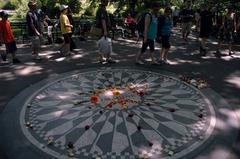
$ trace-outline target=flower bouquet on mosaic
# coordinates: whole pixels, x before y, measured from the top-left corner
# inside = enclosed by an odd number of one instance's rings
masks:
[[[147,89],[150,86],[146,85],[135,85],[132,83],[130,83],[130,84],[122,88],[123,87],[118,87],[112,86],[108,88],[103,89],[99,89],[92,91],[92,96],[90,96],[90,102],[95,106],[99,104],[103,104],[104,106],[104,108],[111,109],[116,105],[121,109],[123,110],[127,110],[128,109],[130,105],[136,105],[143,102]]]
[[[206,80],[204,80],[200,78],[194,78],[190,76],[182,75],[180,75],[179,78],[181,80],[189,84],[190,84],[199,89],[201,89],[209,87],[209,85]]]

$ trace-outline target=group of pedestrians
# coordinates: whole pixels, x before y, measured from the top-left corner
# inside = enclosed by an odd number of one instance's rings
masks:
[[[145,4],[148,9],[147,12],[140,14],[143,21],[143,25],[142,34],[138,29],[138,33],[142,35],[142,46],[140,50],[136,55],[135,62],[140,65],[144,65],[143,55],[149,47],[150,50],[151,64],[155,65],[162,64],[169,64],[168,59],[169,50],[171,46],[170,42],[170,38],[173,26],[177,26],[180,17],[182,24],[182,38],[187,43],[189,34],[191,33],[192,24],[194,19],[198,32],[198,26],[200,31],[199,34],[200,42],[199,46],[200,54],[204,56],[207,54],[207,39],[211,36],[213,25],[213,15],[209,7],[202,6],[201,11],[195,12],[195,14],[191,8],[191,3],[187,3],[185,8],[181,10],[176,7],[174,13],[170,7],[166,7],[163,14],[159,14],[159,10],[162,5],[156,1],[152,1]],[[42,10],[40,18],[37,12],[37,2],[34,0],[30,0],[28,4],[29,10],[26,15],[28,34],[31,41],[32,55],[34,60],[41,60],[39,53],[41,42],[43,35],[43,26],[48,26],[48,39],[49,43],[52,43],[52,30],[54,26],[46,13],[46,8]],[[71,51],[75,48],[72,36],[74,29],[74,22],[70,8],[66,5],[61,5],[59,9],[60,13],[59,18],[59,24],[64,40],[64,44],[60,47],[58,52],[64,56],[68,56],[72,54]],[[237,18],[232,9],[230,7],[223,17],[219,28],[218,34],[219,40],[216,55],[220,56],[220,51],[222,43],[225,39],[229,46],[229,55],[232,55],[233,34],[237,31]],[[0,32],[1,42],[5,44],[6,48],[6,53],[1,54],[3,61],[6,61],[6,55],[11,53],[13,63],[21,63],[16,56],[17,49],[15,40],[11,28],[9,20],[8,22],[7,14],[3,12],[1,15],[2,20],[0,22]],[[111,21],[108,13],[106,9],[109,0],[102,0],[96,13],[96,26],[100,31],[97,41],[103,37],[107,38],[111,29]],[[107,53],[103,53],[99,48],[99,62],[103,64],[108,63],[116,63],[111,57],[111,51]],[[138,21],[128,15],[124,22],[129,25],[133,36],[138,27],[139,19]],[[155,42],[160,43],[162,47],[157,58],[155,58]]]

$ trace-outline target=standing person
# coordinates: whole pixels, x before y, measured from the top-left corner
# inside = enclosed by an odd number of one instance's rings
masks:
[[[61,48],[61,54],[66,55],[64,56],[68,56],[72,54],[71,53],[70,43],[72,39],[71,38],[72,34],[72,30],[73,26],[71,25],[69,20],[67,16],[68,10],[68,6],[66,5],[61,5],[60,10],[61,11],[60,20],[61,31],[64,38],[64,42],[65,42],[63,46]],[[67,50],[64,53],[63,49]]]
[[[182,36],[183,40],[187,42],[187,39],[191,31],[192,22],[193,18],[193,12],[191,8],[191,4],[189,1],[187,4],[187,7],[182,10],[181,14],[182,24],[183,22],[182,27]]]
[[[149,6],[146,6],[151,10],[147,13],[143,15],[146,16],[142,18],[144,18],[144,28],[143,37],[143,41],[142,45],[141,50],[136,56],[136,64],[138,64],[143,65],[144,63],[141,59],[143,54],[145,53],[148,47],[150,48],[151,64],[158,64],[154,58],[154,50],[155,52],[154,40],[156,39],[157,35],[157,29],[158,23],[157,16],[159,9],[160,8],[158,3],[156,2],[150,2]]]
[[[53,30],[53,23],[50,18],[49,18],[47,14],[46,13],[43,21],[44,23],[45,28],[46,26],[47,28],[48,43],[47,44],[49,45],[53,43],[53,32],[52,34]]]
[[[236,14],[234,13],[232,8],[228,8],[228,9],[224,17],[223,17],[221,29],[220,34],[217,51],[216,52],[216,56],[218,56],[219,57],[221,53],[220,54],[220,49],[225,36],[226,39],[225,39],[228,44],[229,51],[229,55],[232,55],[233,36],[233,33],[236,32],[237,29]]]
[[[210,8],[206,8],[204,5],[203,10],[200,14],[200,33],[199,37],[201,38],[200,45],[200,54],[204,56],[206,55],[207,51],[206,47],[206,43],[207,37],[208,39],[212,31],[213,21],[213,16],[211,12],[210,13]]]
[[[5,63],[7,60],[7,55],[8,53],[12,55],[12,63],[15,64],[20,63],[20,61],[16,56],[16,54],[17,48],[15,40],[11,27],[10,22],[8,20],[8,14],[4,12],[2,12],[1,15],[2,20],[0,22],[0,41],[5,44],[6,50],[6,55],[5,53],[1,54],[2,58],[2,59]]]
[[[161,40],[162,44],[162,48],[160,54],[160,58],[159,63],[162,64],[169,64],[167,59],[170,47],[171,47],[170,42],[170,38],[172,30],[173,25],[172,22],[171,18],[172,10],[170,7],[166,7],[164,13],[164,15],[160,16],[158,20],[159,25],[158,26],[158,32],[160,32]]]
[[[106,7],[108,4],[108,0],[101,0],[101,4],[100,4],[98,9],[96,13],[96,27],[101,29],[102,33],[101,37],[107,37],[108,35],[109,30],[111,27],[111,25],[108,13],[107,12]],[[100,60],[100,64],[101,63],[103,64],[107,62],[108,63],[117,63],[113,60],[112,60],[110,56],[111,52],[105,55],[99,51]]]
[[[44,43],[44,39],[43,34],[45,29],[44,22],[45,15],[47,15],[47,8],[44,4],[41,8],[36,11],[38,19],[38,21],[40,29],[40,34],[43,36],[40,36],[40,44],[43,45]]]
[[[42,59],[39,55],[40,45],[40,40],[41,32],[39,23],[38,18],[35,12],[37,8],[37,2],[33,0],[32,0],[28,2],[29,11],[27,13],[26,17],[28,32],[28,34],[30,38],[32,45],[32,53],[33,59],[37,60],[41,60]]]
[[[75,28],[74,27],[75,22],[74,21],[72,11],[70,7],[68,7],[68,11],[67,16],[71,25],[73,26],[70,40],[70,51],[74,51],[72,50],[76,49],[76,45],[72,38],[72,36],[74,32]]]

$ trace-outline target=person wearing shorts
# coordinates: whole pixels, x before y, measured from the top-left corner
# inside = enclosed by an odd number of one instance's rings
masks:
[[[160,29],[161,34],[162,48],[160,53],[160,57],[159,62],[161,64],[169,64],[168,61],[167,57],[168,57],[169,50],[171,46],[170,43],[170,37],[172,30],[173,25],[172,22],[171,18],[172,10],[170,7],[166,7],[164,11],[164,14],[162,18],[161,18],[163,22],[162,21],[161,31]]]
[[[222,43],[225,40],[228,44],[229,51],[229,55],[232,55],[233,36],[233,33],[237,31],[237,25],[236,14],[234,13],[232,8],[229,8],[227,11],[227,12],[223,18],[222,26],[221,27],[219,33],[219,38],[218,47],[216,52],[216,56],[220,57],[219,56],[221,55],[220,50]]]
[[[20,63],[20,61],[16,56],[17,47],[16,44],[13,33],[11,27],[10,22],[8,20],[8,14],[7,14],[4,12],[2,12],[1,15],[2,20],[0,22],[0,36],[1,42],[5,44],[6,49],[6,53],[2,53],[1,56],[3,61],[6,62],[7,62],[7,54],[11,54],[12,56],[12,63],[15,64]]]
[[[144,63],[141,59],[142,56],[146,51],[148,47],[150,48],[151,64],[158,64],[155,59],[154,56],[155,47],[154,44],[154,40],[156,39],[157,35],[157,27],[158,25],[157,14],[160,7],[160,5],[156,2],[150,2],[149,6],[150,10],[149,14],[145,14],[145,18],[144,31],[143,41],[141,50],[136,56],[136,64],[143,65]]]
[[[213,21],[213,17],[211,11],[210,13],[210,8],[206,8],[206,5],[205,7],[204,5],[203,10],[200,14],[200,33],[199,37],[201,38],[200,45],[200,55],[205,56],[207,53],[206,45],[207,37],[208,39],[212,31]]]
[[[32,0],[28,2],[29,11],[27,13],[26,17],[28,32],[28,34],[30,38],[32,45],[32,53],[33,59],[37,60],[41,60],[41,57],[39,56],[40,44],[40,40],[41,32],[39,23],[38,18],[35,11],[36,11],[37,7],[37,2],[33,0]]]
[[[73,26],[71,25],[69,20],[67,16],[68,10],[68,6],[66,5],[61,5],[60,10],[61,11],[60,20],[61,31],[64,38],[64,44],[61,48],[61,54],[65,56],[67,56],[71,55],[70,42],[71,42],[72,30]],[[62,50],[66,49],[65,50],[65,51]]]
[[[187,41],[187,39],[190,33],[192,24],[193,16],[193,12],[191,8],[191,4],[190,2],[186,2],[189,4],[187,4],[187,8],[183,9],[181,13],[182,21],[183,22],[182,27],[182,36],[183,40]]]

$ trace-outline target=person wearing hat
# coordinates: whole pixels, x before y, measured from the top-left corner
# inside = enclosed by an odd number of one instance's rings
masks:
[[[30,38],[32,45],[32,53],[33,59],[37,60],[41,60],[41,57],[39,56],[40,42],[40,36],[42,36],[41,33],[40,26],[37,15],[36,16],[37,2],[32,0],[28,2],[29,11],[27,13],[26,17],[28,32],[28,34]]]
[[[60,8],[61,13],[60,17],[60,21],[61,31],[64,38],[64,42],[65,42],[64,44],[61,48],[61,53],[66,56],[67,54],[67,56],[71,55],[70,48],[70,43],[72,39],[71,37],[72,33],[72,30],[73,26],[71,25],[67,15],[68,11],[68,6],[66,5],[61,5]],[[64,53],[63,49],[67,49],[66,50]]]
[[[15,64],[20,63],[20,59],[19,61],[17,57],[16,59],[16,54],[17,48],[15,40],[11,27],[10,22],[8,20],[8,14],[4,12],[2,12],[1,15],[2,20],[0,22],[0,36],[1,42],[5,44],[7,54],[1,54],[2,58],[2,59],[5,63],[7,59],[7,55],[9,52],[12,56],[12,60],[13,64]]]

